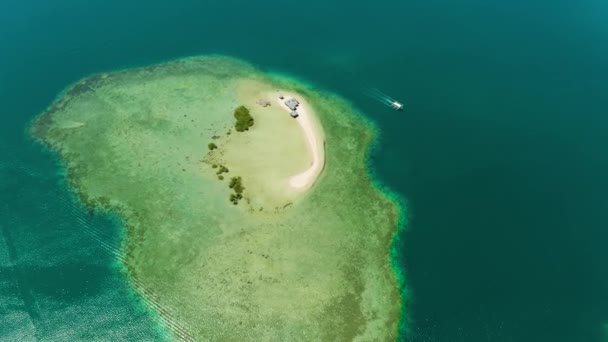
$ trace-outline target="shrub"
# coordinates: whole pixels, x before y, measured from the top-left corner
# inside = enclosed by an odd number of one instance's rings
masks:
[[[231,188],[235,191],[236,194],[241,194],[245,188],[243,186],[241,177],[232,177],[230,181],[229,186]]]
[[[245,188],[243,187],[241,177],[232,177],[229,183],[229,187],[235,192],[230,195],[230,201],[235,204],[237,204],[239,200],[243,199],[243,197],[242,193]]]
[[[236,131],[241,132],[248,130],[249,128],[250,127],[254,125],[254,120],[251,116],[248,109],[244,106],[240,106],[235,110],[234,115],[237,121],[236,120],[235,127]]]
[[[209,150],[213,150],[217,148],[217,145],[213,143],[209,143],[208,146]]]

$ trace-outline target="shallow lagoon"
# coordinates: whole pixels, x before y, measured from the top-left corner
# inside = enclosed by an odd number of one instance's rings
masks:
[[[399,207],[373,186],[366,167],[367,153],[375,131],[345,100],[284,78],[270,78],[243,62],[223,57],[192,58],[144,68],[92,76],[73,85],[34,122],[32,132],[65,160],[71,185],[89,207],[118,212],[127,229],[124,261],[134,284],[151,307],[159,311],[168,328],[181,338],[210,339],[319,340],[396,339],[402,307],[398,281],[391,257],[391,243],[399,223]],[[326,164],[322,176],[308,192],[289,195],[286,188],[269,195],[266,172],[275,172],[293,163],[301,165],[307,149],[296,145],[305,141],[296,122],[282,110],[268,114],[256,105],[255,90],[267,92],[275,88],[301,94],[314,109],[326,135]],[[227,181],[219,180],[211,163],[227,166],[226,176],[242,176],[245,185],[244,198],[237,206],[229,202]],[[256,124],[246,132],[232,131],[233,110],[241,104],[249,107]],[[282,141],[295,147],[294,152],[265,156]],[[266,168],[256,167],[246,156],[253,154],[266,163]],[[276,187],[286,184],[287,177],[278,175]],[[220,147],[208,152],[207,143],[213,141]]]

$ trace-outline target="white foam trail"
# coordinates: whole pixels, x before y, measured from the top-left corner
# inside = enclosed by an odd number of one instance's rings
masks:
[[[383,92],[376,88],[374,88],[370,90],[370,91],[375,94],[381,98],[386,102],[392,103],[396,101],[395,100]]]
[[[368,96],[388,106],[390,106],[396,101],[381,91],[376,88],[365,88],[367,89],[363,89],[363,93]]]
[[[379,95],[375,93],[368,91],[364,91],[364,94],[367,95],[367,96],[379,101],[384,102],[384,98],[383,98]]]
[[[385,93],[376,88],[374,90],[382,95],[387,98],[390,98],[390,96],[389,96]]]

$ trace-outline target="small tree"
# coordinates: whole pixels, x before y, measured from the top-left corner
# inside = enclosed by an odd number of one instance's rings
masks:
[[[217,148],[217,145],[213,143],[209,143],[208,146],[209,150],[213,150]]]
[[[235,193],[239,194],[242,193],[245,188],[243,186],[241,177],[232,177],[229,184],[229,187],[235,191]]]
[[[248,130],[249,128],[250,127],[254,125],[254,120],[251,116],[248,109],[247,108],[243,106],[239,106],[239,107],[235,109],[234,115],[236,119],[235,128],[238,132],[242,132]]]

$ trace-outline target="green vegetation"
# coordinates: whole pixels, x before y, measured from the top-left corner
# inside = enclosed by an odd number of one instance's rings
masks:
[[[233,189],[234,193],[230,195],[230,200],[234,205],[238,204],[238,201],[242,199],[243,198],[242,193],[245,188],[242,184],[242,180],[240,176],[238,177],[232,177],[229,184],[229,188]]]
[[[243,198],[242,194],[238,193],[240,194],[231,194],[230,197],[230,201],[235,205],[237,205],[239,200],[241,200]]]
[[[217,148],[218,147],[217,145],[213,143],[209,143],[208,146],[209,150],[213,150]]]
[[[213,167],[215,168],[219,167],[219,170],[215,173],[219,176],[220,176],[224,173],[228,173],[229,171],[230,170],[226,167],[222,165],[217,165],[215,163]]]
[[[245,188],[243,186],[241,177],[232,177],[228,186],[236,192],[234,193],[241,194]]]
[[[250,127],[254,125],[254,120],[251,116],[248,109],[244,106],[240,106],[234,111],[234,115],[237,121],[236,121],[235,125],[235,129],[239,132],[247,131]]]
[[[64,159],[70,184],[89,208],[112,210],[124,221],[125,236],[122,256],[132,283],[146,290],[140,292],[142,302],[158,312],[177,339],[200,341],[398,341],[398,324],[404,306],[399,291],[405,289],[393,270],[390,255],[392,238],[401,217],[395,203],[374,187],[365,165],[374,130],[348,102],[336,96],[287,79],[272,78],[237,60],[214,56],[190,59],[87,78],[66,91],[34,123],[33,134]],[[234,97],[252,104],[261,92],[272,92],[278,89],[296,92],[313,106],[327,138],[326,161],[323,177],[304,195],[276,203],[272,201],[257,201],[260,174],[249,169],[250,163],[239,164],[239,156],[255,157],[270,151],[270,147],[291,140],[268,135],[266,142],[238,133],[225,140],[215,140],[213,135],[234,128]],[[218,158],[203,159],[213,171],[191,158],[201,154],[201,146],[214,141],[223,148],[213,152]],[[230,174],[215,175],[222,163],[231,164]],[[299,159],[288,155],[271,159],[286,164]],[[197,176],[185,171],[203,166],[206,176]],[[184,124],[186,113],[189,118],[197,117],[197,125]],[[77,129],[66,127],[69,122],[87,123]],[[299,132],[288,117],[282,116],[287,132],[288,124]],[[233,180],[231,189],[226,187],[237,172],[244,178]],[[260,125],[254,130],[263,133],[266,125]],[[286,202],[294,202],[286,210],[281,209]],[[225,177],[226,183],[217,183],[219,176]],[[232,202],[225,203],[227,191]],[[220,159],[219,150],[228,154]],[[260,144],[247,145],[250,139]]]

